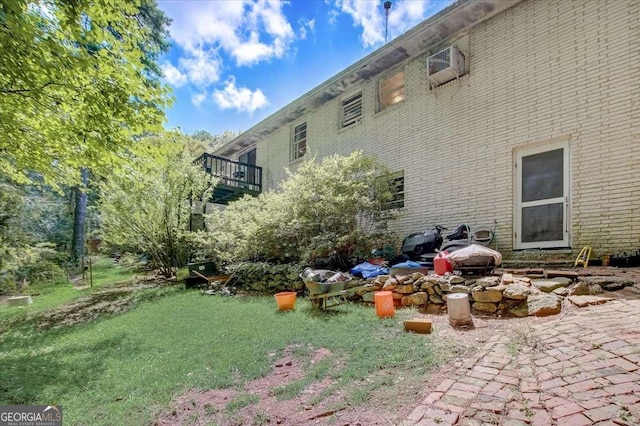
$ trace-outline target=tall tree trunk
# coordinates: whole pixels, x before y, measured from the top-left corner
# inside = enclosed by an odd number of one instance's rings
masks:
[[[81,168],[81,173],[82,185],[74,187],[75,197],[74,222],[71,252],[74,261],[77,262],[81,259],[84,252],[85,238],[85,224],[88,195],[89,169],[85,168]]]

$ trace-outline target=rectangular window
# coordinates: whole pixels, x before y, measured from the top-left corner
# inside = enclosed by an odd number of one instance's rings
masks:
[[[378,89],[379,103],[379,110],[383,110],[385,108],[397,104],[405,99],[405,72],[401,71],[385,79],[380,80]]]
[[[295,127],[294,130],[292,142],[292,150],[291,161],[297,160],[305,155],[307,150],[307,123],[305,122]]]
[[[342,128],[344,128],[360,122],[362,114],[362,92],[361,92],[346,99],[342,103]]]
[[[389,182],[391,194],[391,199],[385,204],[384,209],[395,209],[404,207],[404,171],[401,171],[393,173],[389,176]]]
[[[561,142],[540,147],[530,148],[521,150],[516,153],[516,210],[515,247],[520,249],[535,248],[569,247],[568,211],[569,189],[569,142]]]

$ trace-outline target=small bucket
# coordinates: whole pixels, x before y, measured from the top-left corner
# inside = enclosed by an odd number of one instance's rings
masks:
[[[296,292],[281,292],[274,295],[276,300],[279,311],[284,311],[293,310],[295,307],[296,298],[297,294]]]
[[[377,316],[381,318],[392,317],[395,315],[395,310],[393,297],[392,292],[388,291],[379,291],[381,292],[376,292],[374,296],[376,312]]]
[[[447,295],[447,310],[450,324],[455,327],[462,326],[469,326],[474,324],[471,316],[468,294],[464,293],[452,293]]]

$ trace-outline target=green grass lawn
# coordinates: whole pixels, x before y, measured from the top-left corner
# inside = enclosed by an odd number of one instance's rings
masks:
[[[162,297],[142,304],[132,311],[86,324],[38,332],[28,322],[0,335],[0,404],[63,404],[66,425],[132,425],[147,424],[160,412],[167,409],[172,398],[189,388],[210,389],[235,386],[268,373],[273,360],[268,353],[281,354],[286,347],[294,344],[296,355],[305,360],[317,348],[328,348],[333,355],[318,364],[303,363],[309,374],[300,381],[276,390],[276,396],[287,399],[294,396],[313,380],[331,375],[338,387],[349,394],[344,403],[358,404],[367,401],[372,391],[395,378],[381,373],[389,370],[420,375],[450,355],[451,345],[446,348],[430,336],[410,334],[402,331],[402,320],[416,311],[403,310],[393,319],[378,320],[372,307],[345,304],[332,312],[320,312],[299,296],[295,312],[278,312],[273,297],[236,297],[202,296],[197,291],[174,288]],[[317,397],[317,403],[331,390]]]
[[[6,303],[0,304],[0,321],[9,320],[28,316],[44,310],[50,309],[101,289],[106,285],[110,285],[116,283],[130,280],[135,276],[129,267],[114,265],[111,259],[105,258],[97,261],[92,267],[93,283],[92,287],[77,289],[68,281],[46,284],[35,284],[31,285],[26,289],[25,293],[30,294],[38,294],[32,298],[35,303],[22,307],[9,306]],[[87,286],[89,281],[89,273],[87,272],[86,276]]]

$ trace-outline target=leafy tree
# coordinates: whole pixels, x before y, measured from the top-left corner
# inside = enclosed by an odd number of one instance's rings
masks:
[[[194,142],[191,146],[191,150],[195,157],[205,152],[212,152],[229,142],[239,135],[242,132],[238,131],[224,130],[221,134],[213,135],[207,131],[203,130],[200,130],[193,133],[190,137]]]
[[[267,192],[255,198],[246,197],[231,204],[219,214],[209,217],[210,235],[200,239],[202,249],[225,261],[252,260],[265,260],[283,262],[307,261],[334,253],[347,257],[370,250],[376,240],[389,237],[388,222],[397,212],[385,208],[385,203],[391,199],[389,174],[374,158],[364,156],[361,152],[355,152],[346,157],[336,155],[326,158],[319,164],[312,159],[304,162],[295,173],[291,173],[278,192]]]
[[[129,153],[137,147],[135,136],[161,129],[164,114],[163,109],[168,103],[167,88],[152,77],[159,71],[152,66],[154,58],[163,48],[163,36],[156,40],[153,26],[145,22],[145,10],[153,20],[155,3],[148,0],[0,0],[0,144],[0,167],[12,180],[27,183],[29,169],[41,173],[45,183],[58,187],[62,184],[78,184],[82,167],[90,168],[93,175],[104,176],[126,165]]]
[[[193,203],[209,198],[215,182],[201,167],[192,164],[192,159],[184,154],[184,139],[174,134],[168,134],[161,137],[149,137],[143,142],[151,148],[163,147],[168,150],[166,157],[152,161],[146,157],[136,157],[124,174],[113,175],[102,183],[100,206],[103,238],[105,242],[117,245],[131,247],[149,255],[154,266],[167,276],[171,276],[175,267],[183,266],[187,262],[189,253],[189,221]]]

